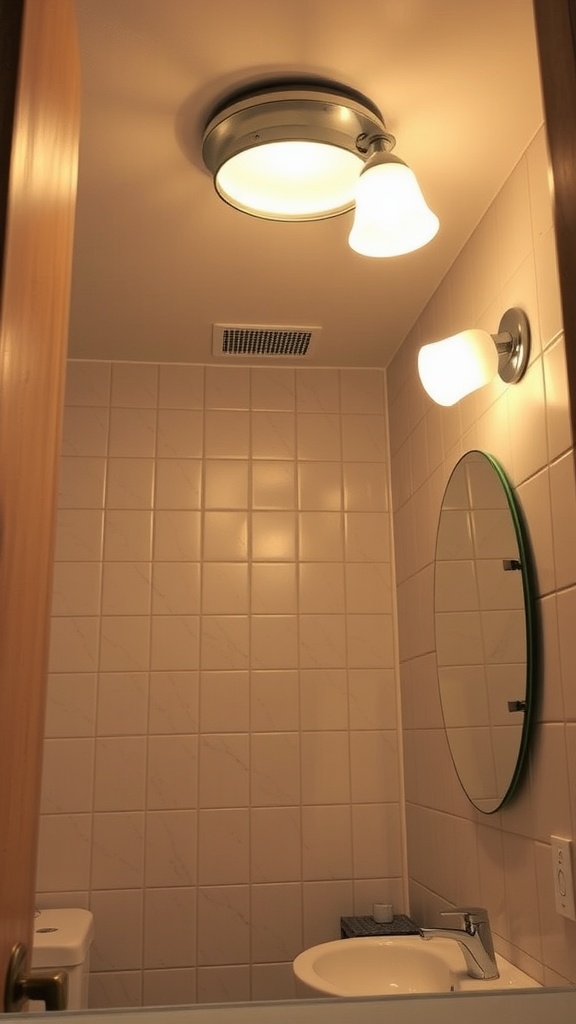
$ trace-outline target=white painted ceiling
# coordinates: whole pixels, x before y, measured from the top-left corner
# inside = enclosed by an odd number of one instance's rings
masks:
[[[314,355],[299,364],[385,367],[543,120],[530,0],[76,0],[83,76],[83,109],[70,339],[71,357],[212,363],[212,323],[322,326]],[[229,208],[216,195],[200,155],[202,131],[214,106],[230,92],[264,79],[315,76],[343,83],[368,96],[381,110],[397,140],[396,153],[412,167],[441,225],[437,238],[421,251],[394,259],[372,259],[356,255],[346,244],[353,214],[315,223],[287,224],[254,219]]]

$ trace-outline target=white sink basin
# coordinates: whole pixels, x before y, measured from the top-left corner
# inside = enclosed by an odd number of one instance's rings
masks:
[[[292,962],[298,998],[370,996],[478,990],[517,989],[539,987],[536,981],[497,955],[500,978],[489,981],[472,979],[467,974],[462,954],[456,942],[438,937],[428,942],[415,935],[364,937],[332,941],[305,950]]]

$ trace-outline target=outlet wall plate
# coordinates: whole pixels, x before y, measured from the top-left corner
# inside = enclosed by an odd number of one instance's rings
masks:
[[[572,864],[572,840],[551,835],[554,888],[556,911],[563,916],[576,921],[576,912]]]

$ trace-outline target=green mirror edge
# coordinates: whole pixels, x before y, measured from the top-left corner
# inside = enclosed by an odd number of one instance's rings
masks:
[[[478,451],[493,467],[499,478],[504,490],[513,522],[520,555],[524,601],[526,633],[526,703],[522,733],[516,766],[509,786],[500,804],[493,811],[481,813],[493,814],[505,807],[512,799],[523,772],[527,758],[528,746],[532,729],[536,692],[535,677],[539,651],[537,643],[536,612],[534,600],[535,590],[535,581],[532,556],[520,506],[505,471],[496,458],[486,452]]]

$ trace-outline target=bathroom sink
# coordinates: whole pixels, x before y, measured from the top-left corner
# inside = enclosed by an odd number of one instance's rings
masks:
[[[306,950],[297,956],[293,963],[297,996],[301,998],[369,996],[460,991],[540,987],[536,981],[497,955],[500,978],[488,981],[470,978],[467,974],[462,954],[457,944],[451,940],[440,938],[425,943],[420,936],[412,935],[351,938],[324,943]]]

